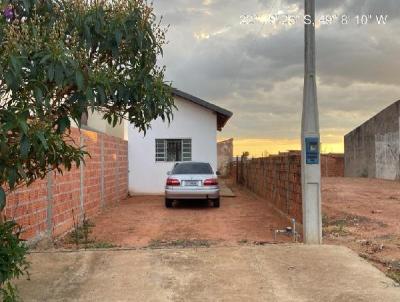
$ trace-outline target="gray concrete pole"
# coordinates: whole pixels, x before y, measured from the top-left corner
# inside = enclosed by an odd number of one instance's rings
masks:
[[[303,102],[302,125],[302,187],[303,221],[303,231],[304,243],[309,244],[322,244],[321,192],[320,147],[319,119],[318,114],[316,79],[315,46],[315,0],[305,0],[305,15],[310,16],[311,24],[308,24],[306,17],[305,32],[305,68],[304,91]]]

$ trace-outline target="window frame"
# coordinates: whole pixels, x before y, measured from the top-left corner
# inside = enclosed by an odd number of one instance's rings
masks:
[[[192,138],[155,138],[155,156],[154,158],[156,163],[171,163],[188,162],[192,161],[193,147]],[[179,161],[173,160],[175,161],[168,161],[168,141],[180,141],[181,145],[180,149],[181,153],[180,156],[181,160]]]

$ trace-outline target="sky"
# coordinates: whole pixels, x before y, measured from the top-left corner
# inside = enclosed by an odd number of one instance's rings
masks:
[[[218,136],[219,140],[234,138],[234,154],[238,155],[247,150],[253,157],[282,151],[299,149],[304,73],[304,15],[303,0],[154,0],[155,15],[163,16],[162,25],[170,25],[167,35],[168,44],[164,46],[164,55],[159,64],[166,66],[166,80],[171,81],[174,87],[216,104],[233,112],[233,116]],[[343,152],[343,136],[390,104],[400,99],[400,6],[397,0],[316,0],[317,20],[316,32],[317,54],[317,80],[322,152]],[[381,15],[387,15],[386,24],[378,24],[377,19]],[[365,15],[366,24],[357,24],[357,16]],[[293,24],[283,24],[289,17]]]

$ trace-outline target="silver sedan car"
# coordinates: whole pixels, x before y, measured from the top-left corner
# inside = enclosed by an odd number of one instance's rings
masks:
[[[183,162],[176,164],[171,172],[168,172],[168,177],[166,181],[165,192],[165,206],[168,208],[172,207],[173,200],[186,199],[212,199],[214,207],[220,207],[220,191],[217,176],[218,173],[214,173],[210,164],[201,162]]]

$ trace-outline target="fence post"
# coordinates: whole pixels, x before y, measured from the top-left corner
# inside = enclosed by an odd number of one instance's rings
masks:
[[[236,184],[240,183],[239,182],[239,158],[237,155],[236,160]]]
[[[120,200],[118,195],[119,183],[118,177],[119,175],[119,149],[117,143],[117,139],[115,138],[113,139],[114,143],[115,152],[116,156],[114,164],[115,164],[114,179],[115,189],[114,193],[116,197],[115,202],[119,202],[122,200]]]
[[[288,154],[286,160],[287,169],[286,178],[286,210],[288,215],[290,215],[289,195],[290,193],[289,189],[290,185],[289,183],[290,173],[290,154]]]
[[[47,227],[47,233],[51,236],[53,232],[53,221],[52,223],[53,217],[53,183],[54,185],[53,178],[53,174],[56,172],[49,172],[47,175],[47,221],[46,219]]]
[[[101,202],[101,206],[103,209],[105,205],[104,190],[104,136],[106,135],[102,134],[99,134],[101,138],[100,153],[101,160],[100,175],[100,188]]]
[[[79,220],[81,221],[83,219],[84,211],[84,164],[83,160],[81,160],[80,165],[80,216],[81,216]],[[83,148],[84,144],[84,137],[81,131],[80,134],[80,148]]]

